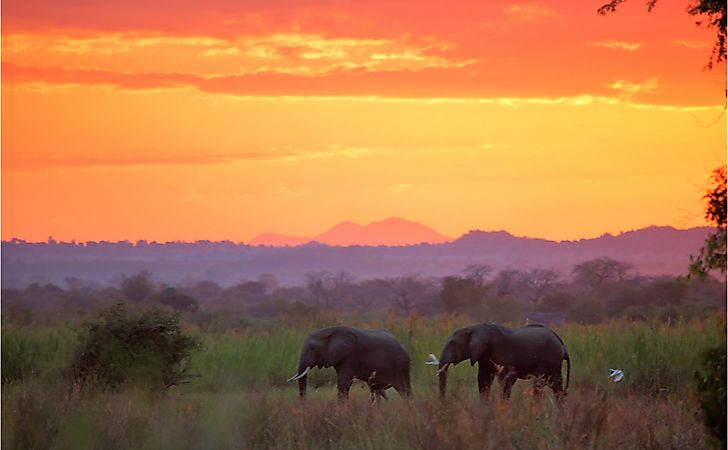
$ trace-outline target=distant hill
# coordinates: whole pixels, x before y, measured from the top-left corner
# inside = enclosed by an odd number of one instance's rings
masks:
[[[80,244],[64,243],[27,243],[15,240],[2,243],[2,288],[23,287],[33,282],[62,284],[68,276],[104,284],[117,284],[122,274],[129,274],[144,269],[151,271],[157,281],[169,284],[203,280],[214,281],[223,285],[232,285],[244,279],[255,279],[262,273],[272,273],[285,285],[301,284],[307,272],[324,270],[349,272],[356,278],[393,277],[411,273],[420,273],[426,276],[440,276],[459,273],[470,264],[488,264],[496,271],[507,267],[522,268],[553,268],[568,276],[576,263],[605,256],[633,264],[636,271],[646,275],[686,275],[690,255],[697,252],[712,229],[707,227],[680,230],[669,227],[649,227],[612,236],[608,234],[592,239],[560,242],[514,236],[504,231],[492,232],[472,231],[451,242],[397,246],[373,246],[369,245],[337,246],[316,242],[290,247],[256,246],[226,242],[199,241],[194,243],[175,242],[169,243],[92,242]],[[391,230],[401,226],[401,230],[418,230],[415,241],[426,241],[441,235],[427,231],[427,227],[409,227],[412,222],[390,219],[363,226],[351,223],[339,225],[316,237],[317,242],[323,236],[329,242],[348,242],[353,237],[380,242]],[[393,239],[387,242],[402,242]]]
[[[450,241],[450,238],[441,234],[434,229],[418,223],[399,218],[389,218],[381,221],[377,221],[364,225],[360,225],[350,221],[345,221],[316,236],[310,237],[289,236],[278,234],[266,233],[256,236],[249,244],[254,245],[283,246],[293,246],[311,242],[316,242],[329,245],[342,246],[364,245],[373,246],[399,246],[426,243],[441,243]]]

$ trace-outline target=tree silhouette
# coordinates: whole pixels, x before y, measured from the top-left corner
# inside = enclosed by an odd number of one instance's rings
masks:
[[[705,277],[710,270],[717,269],[724,273],[726,269],[726,214],[727,210],[726,191],[726,165],[714,170],[711,179],[712,186],[704,197],[706,204],[705,219],[716,227],[716,231],[706,239],[705,245],[701,248],[697,257],[691,257],[690,274]]]
[[[717,229],[715,233],[707,238],[705,244],[701,249],[697,258],[691,257],[690,274],[704,277],[711,269],[720,269],[723,274],[726,268],[726,166],[721,166],[713,171],[712,178],[713,186],[705,197],[707,199],[706,218],[710,222],[716,225]],[[698,0],[689,6],[687,11],[689,15],[706,17],[708,22],[706,26],[710,28],[716,28],[716,39],[707,68],[712,69],[713,65],[726,60],[726,33],[727,23],[726,14],[727,4],[725,0]],[[612,0],[597,9],[598,14],[604,15],[615,11],[618,6],[628,0]],[[647,0],[647,11],[652,11],[659,0]],[[702,25],[703,21],[697,21],[697,25]],[[728,89],[726,93],[728,97]]]
[[[124,275],[120,285],[121,292],[127,300],[131,302],[138,303],[147,300],[152,297],[156,289],[154,282],[152,281],[150,272],[146,270],[142,270],[137,273],[129,277]]]
[[[687,13],[693,16],[702,16],[707,18],[707,28],[716,28],[717,32],[716,38],[712,52],[707,67],[712,70],[713,65],[726,60],[726,4],[725,0],[698,0],[688,7]],[[597,10],[598,14],[603,15],[614,12],[618,6],[628,0],[612,0],[602,6]],[[648,11],[652,11],[659,0],[649,0],[646,2]],[[697,25],[703,25],[704,21],[697,21]]]
[[[323,271],[317,272],[310,272],[305,275],[306,290],[316,305],[325,308],[332,308],[338,305],[345,296],[348,290],[350,290],[354,282],[353,277],[348,273],[343,271],[335,273]]]
[[[624,281],[627,277],[628,271],[634,267],[630,264],[605,257],[595,259],[583,262],[574,266],[572,272],[575,284],[593,289],[599,288],[608,283],[613,282]]]

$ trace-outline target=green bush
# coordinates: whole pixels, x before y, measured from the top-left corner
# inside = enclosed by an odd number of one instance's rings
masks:
[[[127,384],[131,384],[160,389],[187,382],[189,363],[192,355],[200,346],[197,339],[183,334],[180,329],[178,314],[156,308],[129,314],[124,303],[117,303],[101,314],[101,320],[85,324],[73,359],[72,370],[74,382],[82,386],[90,382],[102,388],[115,390]]]
[[[717,448],[726,448],[726,386],[727,382],[726,375],[726,347],[724,345],[710,348],[703,353],[702,364],[702,370],[695,372],[699,398],[703,414],[704,423],[715,440]]]

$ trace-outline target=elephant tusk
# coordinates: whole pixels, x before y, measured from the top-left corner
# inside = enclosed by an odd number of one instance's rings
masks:
[[[448,367],[450,364],[451,363],[446,363],[436,372],[439,374],[447,371]]]
[[[303,377],[307,374],[311,367],[309,365],[304,371],[299,374],[297,374],[287,380],[287,382],[291,382],[292,381],[297,380]]]

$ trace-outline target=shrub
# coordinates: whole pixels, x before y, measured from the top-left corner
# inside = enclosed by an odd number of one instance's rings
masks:
[[[726,448],[726,373],[726,345],[708,348],[703,354],[702,361],[702,370],[695,373],[700,403],[703,413],[704,424],[713,437],[718,448]]]
[[[158,388],[165,388],[188,381],[188,371],[191,355],[201,346],[195,338],[184,335],[180,330],[178,314],[156,308],[131,314],[127,311],[125,303],[117,303],[102,313],[100,321],[86,323],[80,335],[72,366],[73,380],[81,386],[90,382],[106,389],[117,389],[127,384],[132,384]]]
[[[166,288],[159,296],[159,303],[169,307],[177,311],[184,311],[195,312],[199,310],[199,304],[194,298],[186,294],[177,291],[173,288]]]

